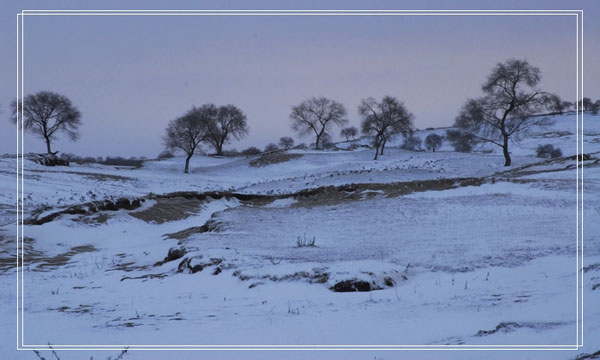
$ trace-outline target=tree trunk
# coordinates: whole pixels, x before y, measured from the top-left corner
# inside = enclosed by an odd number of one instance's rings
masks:
[[[319,147],[320,139],[322,135],[323,134],[317,134],[315,146],[317,151],[318,149],[319,151]]]
[[[45,139],[47,147],[47,152],[48,154],[52,154],[51,147],[51,143],[50,138],[46,137],[45,138]]]
[[[508,142],[509,138],[507,135],[503,135],[503,152],[505,160],[505,165],[503,166],[509,166],[511,165],[511,161],[510,154],[508,150]]]
[[[387,139],[385,137],[382,142],[381,148],[380,155],[384,155],[384,150],[386,143]]]
[[[218,156],[222,155],[222,146],[224,145],[220,144],[217,144],[216,149],[216,155]]]
[[[378,158],[379,151],[380,145],[380,141],[379,137],[376,137],[375,141],[375,145],[376,149],[374,159],[372,160],[377,160]]]
[[[184,173],[189,173],[189,162],[192,156],[191,154],[188,154],[187,158],[186,156],[186,161],[185,166]]]

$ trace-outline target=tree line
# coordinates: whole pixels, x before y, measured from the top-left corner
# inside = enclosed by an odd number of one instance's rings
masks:
[[[467,146],[481,141],[501,147],[505,160],[505,166],[511,166],[509,146],[510,142],[527,136],[533,129],[550,125],[552,120],[547,116],[574,110],[574,104],[561,99],[556,95],[542,90],[538,87],[542,77],[540,69],[521,59],[510,59],[495,66],[481,87],[482,96],[466,100],[454,121],[454,126],[458,129],[448,133],[448,139],[456,144]],[[166,149],[183,151],[186,155],[184,172],[189,172],[189,162],[193,155],[198,152],[202,144],[212,147],[217,155],[222,155],[224,144],[247,137],[249,130],[246,115],[235,105],[223,105],[205,104],[198,107],[194,106],[182,115],[168,122],[162,139]],[[48,154],[55,155],[52,149],[52,143],[61,132],[74,141],[79,138],[79,128],[82,124],[80,111],[66,96],[50,91],[42,91],[27,96],[21,101],[14,100],[11,104],[12,114],[10,121],[17,123],[17,113],[21,113],[24,129],[37,135],[44,140]],[[357,109],[361,120],[360,129],[363,135],[371,138],[375,152],[374,159],[383,154],[387,143],[391,137],[400,134],[405,137],[407,147],[416,146],[410,142],[421,141],[412,137],[415,117],[400,100],[392,96],[385,96],[378,100],[371,97],[362,100]],[[355,138],[358,134],[357,127],[344,127],[350,122],[347,118],[348,111],[342,103],[325,97],[312,97],[291,108],[289,116],[291,129],[301,137],[309,136],[314,138],[314,146],[318,151],[332,143],[331,133],[335,127],[342,128],[339,134],[347,140]],[[579,99],[579,110],[597,114],[600,109],[600,99],[594,102],[589,98]],[[266,146],[265,151],[293,148],[294,140],[290,137],[282,137],[278,145],[273,143]],[[425,139],[426,146],[434,151],[441,145],[442,138],[437,135]],[[261,151],[252,147],[247,150],[248,154]]]

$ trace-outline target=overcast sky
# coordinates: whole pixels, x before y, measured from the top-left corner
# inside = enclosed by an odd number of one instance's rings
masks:
[[[156,156],[163,148],[161,137],[168,121],[182,114],[192,106],[206,103],[235,104],[247,115],[250,133],[246,139],[225,147],[241,150],[251,145],[260,147],[292,134],[289,125],[290,107],[312,96],[327,96],[347,106],[350,123],[358,127],[360,120],[356,110],[361,98],[389,95],[399,98],[414,115],[416,128],[449,126],[466,98],[479,96],[481,84],[496,63],[512,58],[523,58],[541,69],[543,76],[541,87],[570,101],[575,101],[576,31],[575,18],[565,16],[173,16],[30,16],[25,18],[25,94],[44,90],[56,91],[69,97],[82,113],[81,139],[75,144],[62,135],[52,149],[84,155]],[[167,4],[174,9],[240,9],[244,8],[287,9],[411,9],[470,9],[481,8],[482,2],[411,2],[300,2],[251,2],[217,2],[87,1],[87,9],[164,9]],[[4,50],[0,54],[2,77],[0,83],[0,153],[15,153],[17,128],[8,120],[10,113],[9,104],[16,94],[16,13],[22,9],[82,9],[80,1],[43,2],[27,1],[1,3],[1,38]],[[597,36],[600,32],[598,1],[506,1],[488,3],[502,9],[585,9],[585,95],[594,99],[600,98],[599,69],[595,63],[600,56]],[[37,137],[26,136],[25,151],[43,152],[46,146]],[[297,142],[311,140],[295,138]]]

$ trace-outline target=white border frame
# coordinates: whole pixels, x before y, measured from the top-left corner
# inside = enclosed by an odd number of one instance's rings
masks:
[[[576,343],[571,345],[292,345],[142,345],[61,345],[51,344],[54,350],[121,350],[125,348],[132,350],[287,350],[361,350],[366,351],[415,350],[577,350],[583,345],[583,162],[578,158],[583,152],[583,112],[579,112],[579,99],[583,99],[583,10],[22,10],[17,16],[17,101],[24,98],[24,21],[26,16],[574,16],[576,20],[576,124],[577,153],[576,168],[576,192],[577,196],[576,241]],[[17,111],[17,263],[17,350],[50,350],[50,345],[24,344],[24,302],[23,271],[19,265],[24,263],[23,243],[24,239],[23,210],[23,177],[24,131],[19,109]]]

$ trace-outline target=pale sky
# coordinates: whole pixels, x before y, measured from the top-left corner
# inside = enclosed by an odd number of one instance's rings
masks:
[[[481,95],[480,86],[494,65],[510,58],[523,58],[541,69],[543,76],[541,87],[570,101],[575,101],[576,61],[575,18],[570,16],[171,16],[29,16],[25,18],[24,90],[27,95],[42,90],[56,91],[69,97],[82,113],[81,139],[75,143],[60,135],[53,149],[85,156],[156,156],[163,148],[161,137],[167,123],[193,106],[206,103],[235,104],[247,115],[250,134],[245,140],[225,146],[241,150],[252,145],[261,148],[283,136],[293,135],[296,142],[311,142],[294,135],[289,126],[290,107],[312,96],[325,96],[345,104],[351,124],[359,127],[358,104],[362,98],[392,95],[401,100],[414,115],[416,128],[450,126],[464,100]],[[167,3],[171,9],[283,9],[376,9],[481,9],[482,1],[427,2],[371,1],[242,2],[62,1],[55,5],[47,1],[1,2],[0,39],[3,45],[0,60],[2,75],[0,85],[0,153],[15,153],[17,128],[8,121],[10,114],[9,104],[16,96],[16,13],[23,9],[163,9]],[[594,63],[600,56],[597,36],[600,32],[598,1],[500,1],[487,3],[497,9],[585,9],[585,95],[594,99],[600,98],[599,69]],[[25,140],[25,151],[42,152],[46,149],[42,140],[28,134]]]

